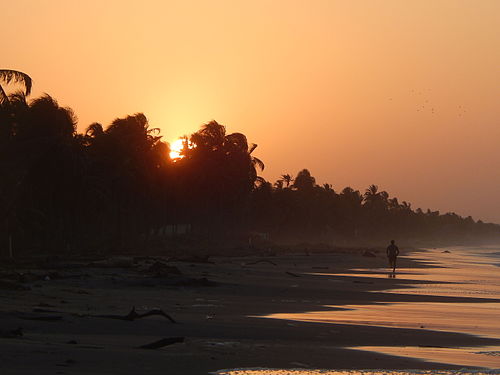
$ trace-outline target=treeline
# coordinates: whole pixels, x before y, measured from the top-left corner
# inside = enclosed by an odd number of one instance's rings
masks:
[[[245,245],[252,236],[262,239],[338,243],[363,239],[480,239],[498,237],[500,226],[462,217],[452,213],[442,214],[436,211],[413,210],[408,203],[399,201],[373,185],[362,193],[348,187],[337,193],[328,183],[319,187],[306,168],[293,177],[287,174],[273,184],[258,176],[265,165],[253,155],[256,145],[248,143],[244,134],[236,133],[228,134],[224,126],[214,121],[205,124],[195,133],[185,138],[181,158],[173,160],[169,157],[169,145],[162,141],[159,129],[151,128],[143,113],[114,120],[107,128],[98,123],[91,124],[83,134],[76,131],[76,118],[70,109],[61,107],[54,99],[47,95],[28,102],[23,92],[0,99],[0,251],[4,256],[12,247],[15,253],[24,252],[122,251],[143,248],[149,244],[171,244],[172,227],[183,225],[189,232],[182,237],[200,241],[223,241]]]
[[[336,193],[330,184],[317,185],[314,178],[306,168],[293,179],[289,174],[284,175],[273,184],[265,181],[255,189],[252,195],[252,223],[262,231],[272,233],[280,238],[315,239],[320,242],[332,242],[354,244],[384,243],[393,238],[414,244],[422,243],[438,245],[462,243],[497,241],[500,237],[500,226],[496,224],[484,223],[480,220],[474,221],[470,216],[465,218],[451,212],[442,214],[438,211],[412,209],[411,204],[405,201],[400,202],[396,197],[391,198],[386,191],[380,191],[377,185],[371,185],[363,192],[347,187]]]

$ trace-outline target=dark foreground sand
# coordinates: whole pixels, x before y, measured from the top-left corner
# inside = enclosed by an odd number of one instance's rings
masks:
[[[6,266],[1,272],[0,281],[0,374],[204,374],[221,369],[245,367],[355,369],[451,369],[453,366],[348,349],[352,346],[435,346],[439,347],[500,345],[500,340],[422,329],[403,329],[357,325],[313,323],[251,317],[277,313],[294,313],[327,309],[326,305],[367,304],[377,302],[483,302],[479,299],[384,293],[387,288],[398,288],[409,281],[388,278],[367,282],[364,278],[313,274],[343,272],[351,268],[371,268],[385,266],[385,259],[380,252],[375,257],[363,256],[361,251],[345,251],[325,254],[234,257],[210,257],[211,263],[171,260],[164,258],[114,258],[89,264],[89,261],[51,261],[46,264]],[[164,316],[154,315],[132,320],[114,319],[128,314],[134,305],[138,314],[161,308],[176,324]],[[144,349],[139,347],[166,338],[179,342],[156,349]],[[402,267],[422,267],[417,262],[402,260]],[[27,273],[21,283],[16,280],[19,271]]]

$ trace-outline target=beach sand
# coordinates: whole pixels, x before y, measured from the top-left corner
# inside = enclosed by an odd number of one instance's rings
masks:
[[[375,309],[381,306],[403,306],[414,312],[423,304],[471,304],[479,306],[500,302],[490,295],[446,295],[418,292],[418,286],[444,288],[446,284],[431,280],[430,273],[442,266],[423,262],[421,252],[400,260],[403,273],[428,276],[388,278],[385,272],[386,259],[382,252],[363,255],[363,250],[345,250],[326,253],[279,254],[275,256],[213,257],[205,264],[202,259],[169,259],[158,257],[117,257],[97,262],[85,260],[53,260],[45,264],[15,266],[15,270],[25,272],[25,283],[14,282],[12,265],[2,270],[0,320],[0,374],[204,374],[230,368],[323,369],[458,369],[465,366],[455,361],[419,360],[413,351],[407,355],[390,348],[472,348],[477,351],[500,345],[500,339],[496,334],[479,336],[466,330],[448,331],[412,316],[408,325],[396,319],[390,324],[378,324],[373,314],[365,314],[365,320],[353,321],[353,316],[362,316],[360,306]],[[132,320],[115,318],[128,315],[133,306],[138,314],[157,309],[166,312],[176,323],[161,315],[154,315]],[[166,338],[179,342],[156,349],[145,349],[139,347]],[[10,290],[24,285],[30,290]]]

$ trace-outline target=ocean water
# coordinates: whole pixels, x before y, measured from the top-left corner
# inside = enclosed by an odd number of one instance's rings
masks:
[[[346,308],[342,310],[328,311],[313,311],[295,314],[282,313],[263,316],[263,318],[338,324],[353,324],[400,328],[414,328],[463,333],[492,338],[500,339],[500,304],[495,300],[500,300],[500,247],[456,247],[452,248],[427,249],[423,252],[417,252],[410,254],[412,258],[436,267],[405,269],[398,269],[396,279],[414,280],[415,284],[406,285],[386,292],[437,296],[482,298],[484,302],[443,303],[439,302],[417,302],[379,303],[367,305],[329,306]],[[321,369],[243,369],[221,370],[215,374],[224,375],[299,375],[320,374],[343,375],[370,375],[389,374],[393,375],[420,374],[500,374],[500,346],[481,347],[437,348],[415,347],[376,347],[358,346],[349,349],[361,350],[461,366],[465,369],[458,371],[387,370],[345,371]],[[373,279],[390,277],[386,269],[357,270],[347,273],[335,274],[331,276],[353,276]],[[472,367],[483,367],[483,371],[466,370]]]

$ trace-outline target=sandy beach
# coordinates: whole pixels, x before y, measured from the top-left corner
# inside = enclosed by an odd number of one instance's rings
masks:
[[[447,324],[456,306],[492,307],[493,315],[499,301],[493,281],[488,294],[461,293],[455,288],[457,280],[440,280],[444,269],[440,263],[428,263],[429,254],[455,255],[452,259],[459,260],[454,250],[404,253],[399,263],[401,273],[394,278],[387,277],[385,255],[380,251],[338,249],[330,252],[303,252],[294,254],[201,257],[115,257],[103,260],[54,258],[43,262],[5,265],[1,271],[0,372],[6,374],[207,374],[224,369],[248,368],[301,369],[387,369],[455,370],[462,368],[498,368],[500,336],[487,322],[472,328],[465,318]],[[489,363],[459,363],[455,348],[471,348],[475,352],[488,352]],[[429,311],[440,312],[436,318],[429,320]],[[425,350],[432,352],[432,356],[422,355]]]

